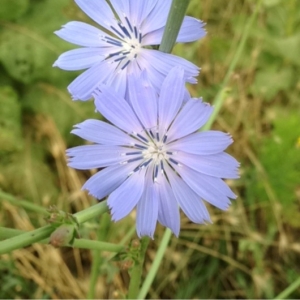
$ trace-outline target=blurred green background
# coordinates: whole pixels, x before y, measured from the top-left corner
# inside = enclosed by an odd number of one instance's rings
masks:
[[[181,234],[179,238],[173,238],[148,296],[150,298],[274,298],[287,288],[292,288],[285,296],[289,298],[300,298],[300,289],[296,288],[300,269],[300,182],[300,0],[263,0],[255,22],[248,31],[249,36],[243,51],[226,87],[224,104],[212,128],[232,133],[235,142],[228,151],[241,162],[241,179],[227,182],[238,196],[228,212],[221,212],[209,207],[214,224],[201,226],[190,223],[182,214]],[[89,118],[97,118],[92,102],[72,102],[65,87],[80,73],[63,71],[51,66],[62,52],[76,47],[59,39],[52,33],[70,20],[90,21],[77,7],[72,0],[0,0],[0,189],[18,199],[25,199],[46,208],[52,205],[72,213],[90,206],[96,202],[80,190],[83,183],[94,171],[79,172],[66,167],[65,149],[84,142],[70,134],[73,125]],[[92,282],[90,276],[94,261],[92,252],[75,249],[55,249],[48,245],[36,245],[0,257],[0,298],[39,298],[43,299],[70,298],[86,298],[89,292],[96,298],[123,298],[128,288],[128,258],[109,259],[107,253],[100,253],[101,266],[97,280]],[[236,53],[239,44],[246,32],[245,27],[259,2],[255,0],[192,0],[187,13],[206,22],[207,37],[199,42],[176,46],[174,52],[202,67],[198,85],[189,87],[193,96],[202,97],[208,102],[213,102]],[[0,195],[0,225],[29,231],[45,224],[44,216],[17,206]],[[80,234],[87,238],[99,238],[111,242],[117,242],[134,226],[134,214],[116,224],[110,222],[108,216],[83,225]],[[164,231],[159,225],[155,237],[147,252],[144,274],[149,270]],[[134,231],[131,238],[136,238]]]

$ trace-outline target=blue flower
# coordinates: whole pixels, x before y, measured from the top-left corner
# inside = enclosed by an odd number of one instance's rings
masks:
[[[197,83],[195,78],[199,72],[199,68],[185,59],[153,49],[149,46],[160,45],[172,0],[109,0],[117,16],[105,0],[75,0],[78,6],[92,19],[107,31],[104,31],[86,23],[74,21],[67,23],[61,30],[54,32],[61,38],[72,43],[83,47],[63,53],[53,65],[65,70],[77,70],[88,69],[69,85],[68,89],[74,100],[87,100],[91,98],[94,90],[104,84],[111,86],[123,97],[126,93],[128,83],[127,75],[131,73],[140,74],[142,70],[147,69],[151,84],[159,91],[161,84],[165,77],[174,66],[181,66],[185,71],[185,81],[192,83]],[[176,42],[189,42],[197,40],[205,35],[202,22],[192,17],[185,17]]]
[[[99,199],[109,196],[107,202],[114,221],[118,221],[128,215],[136,206],[137,212],[137,233],[140,237],[146,235],[153,237],[157,221],[169,228],[178,236],[180,229],[179,206],[190,220],[196,223],[210,222],[210,217],[203,200],[223,210],[227,209],[230,204],[230,198],[237,198],[223,180],[225,178],[238,178],[237,170],[239,165],[235,159],[223,151],[232,143],[231,137],[227,134],[217,131],[197,132],[207,121],[214,109],[208,104],[203,103],[201,99],[192,98],[184,103],[184,70],[175,67],[167,76],[162,85],[159,98],[151,85],[147,83],[147,77],[144,71],[141,81],[133,76],[128,76],[131,87],[129,94],[129,102],[125,100],[110,88],[103,88],[101,92],[95,92],[95,104],[97,109],[112,125],[99,120],[87,120],[77,125],[72,133],[95,144],[75,147],[67,150],[69,158],[69,166],[78,169],[103,168],[84,184],[83,189],[88,190],[90,194]]]

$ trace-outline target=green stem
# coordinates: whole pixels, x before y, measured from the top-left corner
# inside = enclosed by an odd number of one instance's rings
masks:
[[[149,290],[158,270],[164,255],[166,249],[168,245],[171,238],[172,233],[170,229],[166,229],[158,250],[156,254],[155,258],[147,275],[140,291],[137,298],[140,299],[144,299],[146,296]]]
[[[95,241],[96,240],[80,239],[75,239],[71,246],[77,248],[95,250],[105,251],[114,252],[119,252],[125,249],[126,248],[122,245],[113,244],[105,242]]]
[[[118,245],[110,243],[102,242],[93,240],[83,239],[74,239],[72,245],[67,246],[70,247],[74,247],[76,248],[87,249],[114,252],[119,252],[125,250],[125,249],[124,245]],[[32,234],[33,231],[29,232],[24,231],[20,230],[1,227],[0,228],[0,240],[7,238],[10,238],[10,242],[13,239],[18,239],[22,236],[23,237],[27,234],[33,235]],[[48,243],[48,239],[44,240],[42,240],[41,243]],[[41,233],[36,232],[39,230],[35,230],[35,235],[43,234]],[[45,227],[43,227],[39,229],[45,229]],[[0,254],[4,254],[2,253],[0,252]]]
[[[53,225],[48,225],[29,232],[23,233],[19,235],[5,240],[0,242],[0,255],[3,254],[8,253],[16,249],[23,248],[42,240],[50,236],[50,235],[54,229]]]
[[[213,102],[214,109],[212,114],[210,118],[203,128],[202,129],[202,130],[206,130],[210,129],[219,112],[221,109],[224,102],[225,98],[224,96],[227,90],[226,87],[238,62],[239,61],[246,44],[250,31],[251,28],[254,22],[255,21],[261,6],[263,0],[259,0],[258,4],[256,5],[254,13],[251,16],[247,24],[246,25],[241,39],[234,56],[230,64],[224,79],[222,83],[218,93]]]
[[[166,25],[161,44],[160,45],[159,50],[166,53],[170,53],[172,50],[175,43],[182,23],[185,16],[185,13],[190,1],[191,0],[173,0],[171,8],[168,17]]]
[[[10,252],[14,250],[28,246],[34,243],[39,242],[44,239],[50,236],[50,234],[57,228],[51,225],[47,225],[41,228],[28,232],[24,233],[16,237],[11,238],[0,242],[0,255],[6,253]],[[73,215],[76,219],[79,225],[93,218],[102,214],[108,210],[107,204],[105,200],[89,208],[77,213]]]
[[[146,251],[150,240],[148,237],[144,237],[141,241],[141,246],[139,256],[137,261],[135,262],[133,267],[130,273],[131,278],[130,279],[130,283],[128,293],[128,298],[131,299],[137,299],[141,282],[143,268]]]
[[[19,206],[32,211],[43,214],[50,215],[50,213],[44,208],[40,206],[29,202],[24,200],[18,199],[13,196],[2,191],[0,191],[0,201],[3,200],[4,200],[14,205],[15,206]]]
[[[300,277],[291,284],[284,290],[278,295],[274,298],[277,299],[285,299],[289,297],[298,287],[299,289],[300,283]]]
[[[97,281],[99,273],[100,266],[102,262],[101,251],[97,250],[96,250],[94,251],[93,252],[93,258],[91,272],[89,287],[88,296],[87,294],[87,299],[94,299],[95,297],[95,293]],[[106,240],[109,229],[110,222],[110,218],[109,214],[105,213],[101,218],[97,233],[97,240],[100,241]]]
[[[100,215],[101,215],[108,211],[108,209],[106,201],[103,201],[99,203],[88,208],[73,215],[76,219],[79,225],[80,224],[81,224]]]

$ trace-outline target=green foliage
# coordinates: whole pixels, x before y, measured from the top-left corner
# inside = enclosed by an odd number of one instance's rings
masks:
[[[7,154],[19,151],[21,150],[23,145],[21,129],[21,107],[18,101],[18,96],[16,92],[9,86],[0,87],[0,108],[1,106],[0,115],[0,155],[1,159],[0,161],[4,161]]]
[[[248,189],[250,196],[260,202],[267,201],[269,198],[267,194],[265,182],[269,183],[282,208],[281,212],[284,218],[285,222],[293,226],[300,227],[300,218],[299,195],[297,195],[297,190],[299,186],[300,170],[300,149],[298,140],[300,136],[299,127],[300,129],[299,109],[296,109],[296,112],[282,111],[284,112],[278,112],[273,124],[274,128],[271,133],[270,137],[264,139],[259,152],[259,159],[266,173],[266,177],[261,172],[256,172]]]
[[[1,0],[0,11],[0,20],[14,20],[18,18],[24,14],[27,10],[29,6],[29,0]]]

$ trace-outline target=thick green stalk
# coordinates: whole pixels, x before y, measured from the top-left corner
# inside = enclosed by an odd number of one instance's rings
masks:
[[[8,253],[14,250],[28,246],[34,243],[40,242],[42,240],[50,236],[50,234],[57,228],[51,225],[47,225],[41,228],[28,232],[24,233],[16,237],[11,238],[0,242],[0,254]],[[104,213],[108,210],[107,206],[106,201],[104,201],[97,204],[77,213],[73,215],[79,224],[83,223],[91,219]]]
[[[161,44],[159,48],[159,50],[166,53],[170,53],[172,50],[175,43],[182,23],[185,15],[186,10],[189,4],[190,0],[173,0],[172,4],[167,21]]]
[[[214,111],[208,123],[204,127],[203,129],[206,130],[210,129],[212,124],[220,110],[224,102],[227,90],[226,86],[239,59],[245,46],[249,33],[251,27],[256,18],[260,8],[262,0],[260,0],[255,9],[254,13],[249,20],[245,28],[243,35],[236,52],[234,58],[231,63],[225,77],[220,89],[213,103],[214,107]],[[144,299],[146,296],[155,277],[162,260],[167,247],[171,238],[171,231],[168,229],[166,229],[164,236],[150,270],[145,280],[138,296],[139,299]],[[181,0],[175,1],[173,2],[185,2],[185,0]],[[161,44],[166,43],[164,40]],[[164,46],[162,50],[166,49]]]
[[[95,294],[97,281],[99,275],[99,271],[101,264],[103,260],[101,256],[101,251],[97,250],[96,250],[94,251],[93,252],[93,257],[91,271],[91,272],[88,295],[87,294],[87,299],[93,299],[95,298]],[[102,217],[97,231],[97,239],[98,241],[102,241],[106,240],[109,229],[110,222],[110,218],[109,214],[105,213]]]
[[[141,241],[141,246],[138,259],[135,262],[133,267],[130,273],[131,279],[130,277],[130,282],[128,294],[128,298],[131,299],[137,299],[141,282],[145,255],[150,240],[148,237],[144,237]]]
[[[115,252],[119,252],[125,249],[126,248],[122,245],[113,244],[109,243],[86,239],[75,239],[73,243],[72,242],[72,247],[84,249],[96,250],[103,251]]]
[[[48,225],[29,232],[23,233],[19,235],[5,240],[0,242],[0,255],[3,254],[8,253],[14,250],[26,247],[32,244],[42,240],[50,236],[54,229],[53,225]]]
[[[116,253],[125,250],[125,246],[123,245],[118,245],[110,243],[91,240],[85,239],[74,239],[72,245],[68,245],[67,247],[74,247],[76,248],[87,249],[114,252]],[[7,238],[13,239],[13,238],[17,239],[27,234],[31,234],[32,236],[32,231],[28,232],[20,230],[7,228],[3,227],[0,227],[0,240]],[[45,244],[49,242],[49,239],[44,239],[39,242]],[[45,227],[43,227],[39,229],[45,229]],[[40,233],[35,233],[35,235],[39,234]],[[2,253],[0,252],[0,254],[4,254]],[[37,229],[36,232],[38,231]]]
[[[160,265],[166,249],[168,245],[172,235],[172,233],[170,229],[166,229],[164,235],[157,252],[154,260],[149,271],[140,291],[138,295],[138,299],[144,299],[146,296],[149,290],[158,270]]]

